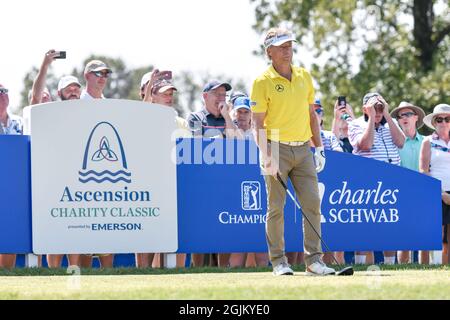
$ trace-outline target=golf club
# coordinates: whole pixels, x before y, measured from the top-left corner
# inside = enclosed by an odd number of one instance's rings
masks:
[[[277,178],[290,197],[297,207],[298,209],[302,210],[303,214],[303,216],[307,221],[318,237],[328,252],[332,252],[319,234],[314,227],[307,216],[303,211],[300,205],[292,194],[287,187],[287,186],[281,178],[278,172],[277,173]],[[340,270],[335,273],[338,276],[346,276],[353,275],[354,273],[353,267],[349,266],[344,268],[342,266],[332,254],[332,256],[335,262],[338,266]]]

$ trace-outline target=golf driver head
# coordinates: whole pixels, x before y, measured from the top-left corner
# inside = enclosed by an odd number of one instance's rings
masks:
[[[337,276],[350,276],[354,274],[354,272],[353,267],[349,266],[350,267],[346,267],[341,270],[337,272],[336,273]]]

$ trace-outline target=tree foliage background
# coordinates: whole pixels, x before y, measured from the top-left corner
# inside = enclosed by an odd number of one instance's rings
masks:
[[[338,0],[334,1],[318,0],[250,0],[255,6],[256,22],[253,27],[257,32],[262,33],[275,26],[289,27],[296,35],[301,50],[307,50],[313,53],[315,60],[310,71],[317,84],[317,92],[324,103],[329,125],[335,100],[338,95],[344,95],[357,112],[361,112],[361,100],[365,93],[372,91],[380,92],[390,104],[391,110],[402,101],[407,101],[420,106],[428,113],[439,103],[449,103],[450,81],[450,22],[449,3],[445,1],[419,0],[398,0],[394,1],[380,0]],[[262,47],[258,54],[263,54]]]
[[[394,1],[380,0],[248,0],[254,5],[256,22],[253,26],[256,32],[263,34],[271,27],[280,25],[290,28],[297,36],[300,60],[293,63],[302,65],[301,52],[306,50],[313,54],[314,60],[310,70],[317,85],[317,95],[321,99],[326,110],[325,127],[329,127],[332,118],[334,102],[338,95],[345,95],[357,113],[361,113],[361,101],[364,94],[370,91],[378,91],[383,95],[393,108],[403,100],[419,105],[429,114],[437,103],[449,103],[448,98],[450,90],[450,14],[448,1],[442,0],[398,0]],[[84,84],[83,72],[85,64],[92,59],[104,60],[114,71],[105,91],[105,97],[139,100],[139,86],[142,75],[154,68],[150,65],[134,69],[129,69],[121,58],[92,55],[85,59],[81,65],[72,72]],[[190,112],[199,109],[202,105],[201,89],[208,80],[215,78],[230,82],[235,90],[245,91],[252,85],[223,75],[204,73],[200,74],[187,70],[174,74],[174,83],[179,90],[176,96],[176,109],[183,118]],[[27,96],[38,70],[34,67],[24,76],[24,89],[22,93],[22,107],[28,105]],[[58,79],[61,75],[56,76],[50,67],[46,83],[55,96]],[[263,55],[265,50],[261,47],[255,54]]]

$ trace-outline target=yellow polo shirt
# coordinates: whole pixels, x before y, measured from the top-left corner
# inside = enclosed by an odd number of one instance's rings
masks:
[[[254,81],[251,96],[251,100],[256,103],[252,108],[252,112],[257,113],[266,113],[264,124],[267,134],[268,139],[275,141],[308,141],[312,136],[310,121],[309,105],[314,103],[314,90],[311,75],[303,68],[292,66],[292,80],[290,81],[280,75],[271,65],[265,72]]]

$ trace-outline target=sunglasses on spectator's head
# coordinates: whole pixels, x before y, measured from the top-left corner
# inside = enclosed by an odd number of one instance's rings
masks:
[[[446,116],[448,117],[443,118],[445,117],[436,117],[435,120],[436,123],[441,123],[445,121],[446,123],[450,123],[450,116]]]
[[[398,114],[398,118],[397,116],[398,119],[405,118],[409,118],[415,115],[417,115],[413,112],[404,112],[406,113]]]
[[[323,109],[322,108],[319,108],[315,109],[315,112],[320,115],[324,114],[323,113]]]
[[[93,74],[97,77],[99,77],[108,78],[111,72],[107,71],[94,71]]]
[[[0,88],[0,94],[8,94],[8,92],[9,90],[5,88]]]

